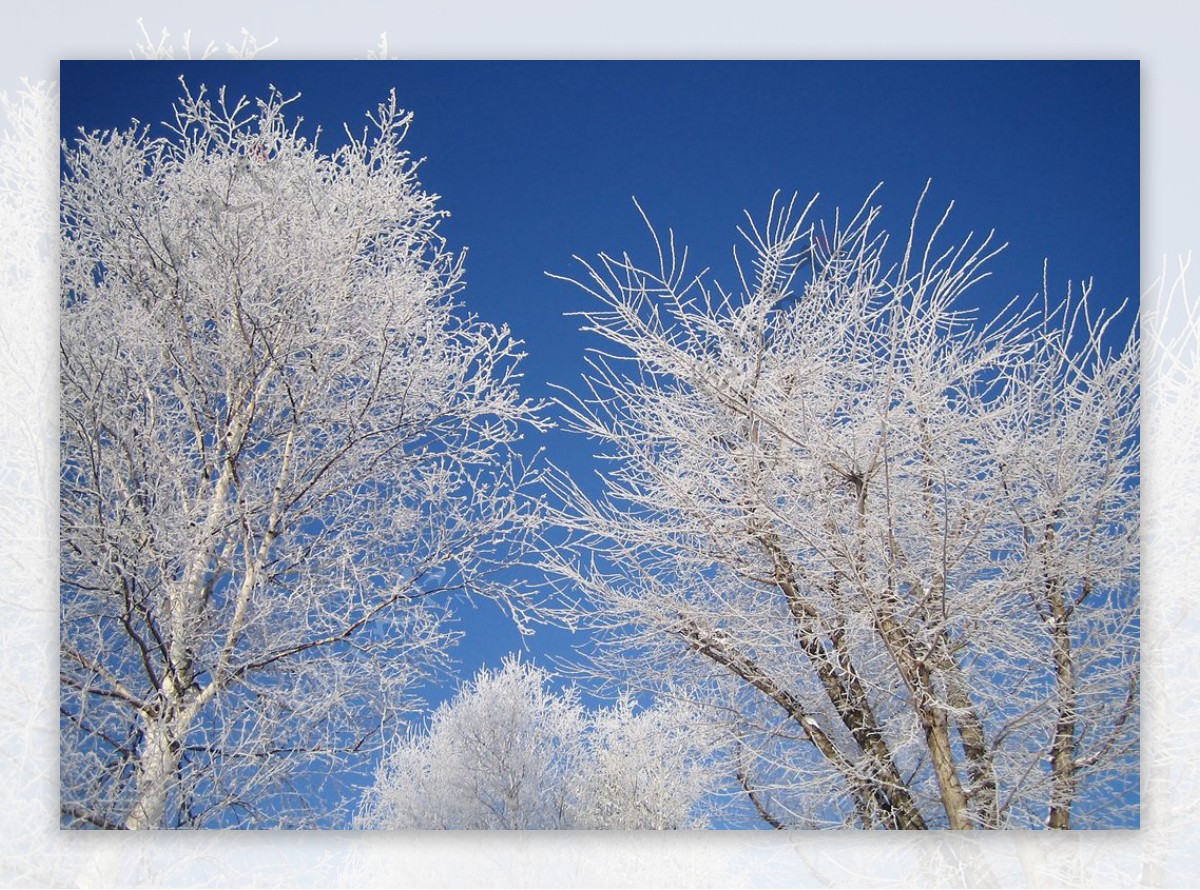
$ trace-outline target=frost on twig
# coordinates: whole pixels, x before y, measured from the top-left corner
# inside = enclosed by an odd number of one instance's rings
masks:
[[[165,27],[161,29],[157,40],[150,35],[142,18],[138,18],[137,23],[142,35],[142,41],[137,43],[135,50],[131,52],[131,57],[147,60],[163,60],[179,58],[205,60],[221,55],[221,51],[215,41],[210,41],[194,55],[191,40],[191,29],[184,31],[181,43],[178,48],[170,42],[171,34]],[[240,45],[225,43],[224,55],[231,59],[242,60],[252,60],[278,43],[277,38],[260,45],[258,40],[245,29],[241,30],[242,41]]]

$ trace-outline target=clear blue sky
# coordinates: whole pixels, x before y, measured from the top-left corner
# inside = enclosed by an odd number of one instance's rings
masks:
[[[468,246],[466,307],[491,321],[507,322],[527,344],[526,393],[546,398],[551,383],[573,386],[580,378],[587,340],[563,313],[587,307],[585,294],[543,274],[574,272],[572,254],[590,257],[602,250],[648,256],[650,244],[630,197],[635,195],[656,225],[673,227],[698,266],[710,265],[719,279],[732,283],[731,249],[744,208],[760,217],[776,189],[808,197],[819,191],[818,219],[839,207],[855,209],[879,181],[886,227],[901,236],[927,178],[934,179],[924,211],[930,227],[951,198],[957,203],[945,241],[992,229],[1011,247],[991,264],[994,274],[972,293],[984,309],[1041,290],[1043,258],[1049,258],[1051,287],[1060,295],[1068,281],[1094,276],[1097,303],[1112,306],[1139,294],[1139,66],[1137,62],[202,62],[105,62],[62,63],[62,134],[69,139],[79,127],[103,129],[166,119],[184,73],[190,85],[227,86],[234,94],[262,95],[272,82],[287,94],[303,94],[293,110],[324,129],[323,145],[335,146],[344,120],[356,128],[394,86],[400,104],[416,114],[407,144],[414,156],[427,158],[420,178],[452,214],[443,231],[453,246]],[[517,634],[487,606],[465,617],[466,640],[457,653],[464,677],[521,644]],[[555,433],[545,440],[552,460],[582,476],[594,473],[587,443]],[[570,639],[562,632],[541,632],[528,643],[533,654],[569,651]]]

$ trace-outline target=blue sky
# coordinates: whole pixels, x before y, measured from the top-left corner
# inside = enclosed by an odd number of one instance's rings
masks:
[[[466,307],[490,321],[507,322],[526,343],[525,390],[531,397],[549,397],[551,384],[575,385],[590,341],[564,313],[588,307],[585,294],[544,274],[575,272],[571,256],[628,250],[645,258],[652,246],[631,199],[635,195],[657,227],[672,226],[697,266],[711,266],[717,278],[732,284],[731,250],[744,208],[761,217],[775,190],[820,195],[815,218],[830,217],[835,208],[855,209],[880,181],[885,226],[900,236],[926,180],[933,178],[924,216],[930,228],[950,200],[957,202],[944,242],[992,229],[1011,246],[991,264],[994,275],[971,293],[985,311],[1041,289],[1043,258],[1049,258],[1051,287],[1060,295],[1069,281],[1094,276],[1096,302],[1113,306],[1139,293],[1139,66],[1137,62],[187,62],[64,62],[61,69],[62,133],[69,138],[79,126],[103,129],[165,119],[180,89],[177,77],[251,96],[264,94],[269,84],[302,97],[292,110],[324,128],[325,147],[336,144],[344,121],[361,128],[365,115],[395,87],[399,104],[416,114],[406,145],[415,156],[426,158],[420,178],[452,214],[443,231],[453,247],[468,246]],[[457,653],[464,677],[523,644],[499,612],[485,605],[463,617],[467,638]],[[550,458],[581,477],[596,471],[586,443],[556,432],[545,439]],[[532,655],[569,653],[573,640],[563,632],[542,631],[528,642]]]

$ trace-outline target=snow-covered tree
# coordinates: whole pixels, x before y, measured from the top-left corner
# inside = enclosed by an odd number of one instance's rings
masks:
[[[703,827],[702,803],[718,777],[711,755],[717,740],[696,718],[696,713],[674,704],[639,710],[626,699],[609,708],[585,710],[574,687],[554,693],[547,671],[511,657],[496,671],[483,670],[453,699],[436,710],[426,731],[410,733],[387,754],[372,786],[365,795],[358,822],[361,828],[510,829],[620,828],[662,829]]]
[[[630,698],[621,698],[614,706],[589,712],[588,732],[585,741],[587,754],[578,775],[574,827],[597,829],[668,829],[709,827],[711,818],[720,807],[727,769],[723,751],[727,741],[721,730],[701,710],[681,701],[664,700],[649,709],[637,710]]]
[[[574,537],[553,562],[565,583],[585,593],[578,613],[607,638],[600,670],[708,702],[738,736],[737,774],[757,812],[772,825],[904,828],[1095,827],[1136,825],[1138,775],[1138,344],[1135,332],[1110,345],[1110,316],[1095,310],[1088,291],[1057,303],[1044,296],[981,319],[965,308],[963,294],[987,274],[991,237],[944,248],[917,237],[918,215],[893,263],[871,198],[854,218],[812,227],[792,203],[773,201],[764,225],[743,230],[754,258],[737,266],[740,287],[730,292],[690,274],[673,238],[654,240],[658,255],[649,267],[605,254],[576,281],[602,305],[582,313],[585,328],[605,338],[580,396],[565,401],[578,431],[596,440],[610,463],[600,498],[562,480],[562,518]]]
[[[514,384],[519,347],[509,334],[463,314],[455,303],[463,267],[438,234],[442,215],[401,144],[411,119],[390,100],[339,148],[326,154],[288,119],[288,101],[275,91],[256,105],[185,87],[172,121],[161,137],[142,127],[82,135],[64,148],[67,169],[62,186],[61,423],[61,824],[105,828],[337,825],[345,810],[337,776],[379,744],[381,726],[411,705],[413,686],[438,665],[456,633],[444,623],[447,590],[500,596],[520,619],[527,605],[496,577],[534,526],[523,492],[530,475],[512,450],[522,425],[540,423]]]

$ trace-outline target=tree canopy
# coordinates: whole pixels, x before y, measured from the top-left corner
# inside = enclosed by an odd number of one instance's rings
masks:
[[[493,573],[522,550],[535,507],[522,494],[528,473],[512,449],[524,426],[541,423],[514,383],[519,347],[507,330],[481,323],[456,306],[463,265],[439,235],[440,211],[402,145],[411,118],[391,99],[370,116],[370,127],[328,154],[304,136],[278,92],[254,105],[185,88],[166,136],[141,128],[83,135],[67,147],[62,195],[61,447],[62,801],[63,825],[130,828],[335,825],[349,790],[335,787],[347,765],[378,747],[382,725],[409,709],[414,685],[439,667],[453,638],[439,594],[461,589],[504,599],[518,618],[525,608],[515,588],[498,585]]]
[[[672,703],[642,710],[627,698],[608,708],[585,709],[575,688],[553,692],[551,673],[511,657],[496,671],[485,670],[433,714],[427,732],[412,732],[389,751],[366,798],[356,824],[362,828],[513,829],[672,829],[705,827],[707,796],[719,788],[721,773],[712,756],[720,735],[709,731],[694,710]]]
[[[605,636],[596,669],[664,693],[707,702],[744,746],[743,784],[763,818],[777,827],[989,828],[1123,825],[1136,801],[1138,652],[1138,342],[1135,333],[1112,348],[1104,335],[1111,318],[1090,308],[1088,288],[1057,303],[1047,294],[988,319],[971,314],[964,298],[995,251],[989,238],[941,247],[934,234],[920,242],[918,216],[893,260],[871,199],[851,219],[813,225],[793,201],[775,201],[763,223],[748,217],[738,289],[728,291],[690,273],[673,237],[655,238],[651,263],[604,255],[576,281],[600,306],[580,313],[586,328],[606,341],[579,396],[564,400],[576,430],[597,442],[611,462],[599,500],[562,479],[560,522],[575,531],[573,543],[550,559],[568,587],[586,592],[578,614]]]

